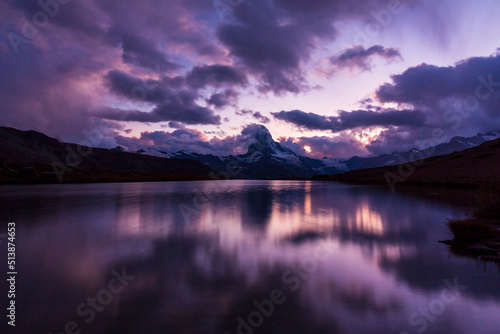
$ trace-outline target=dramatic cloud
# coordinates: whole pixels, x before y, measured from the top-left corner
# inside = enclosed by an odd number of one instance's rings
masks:
[[[206,107],[197,103],[204,100],[196,88],[188,88],[183,75],[193,70],[191,64],[205,63],[204,67],[226,60],[228,52],[205,30],[210,18],[205,13],[214,14],[213,6],[197,1],[183,1],[177,0],[159,1],[153,0],[140,2],[112,0],[58,3],[47,9],[35,1],[22,0],[0,5],[0,77],[9,79],[0,80],[1,90],[0,107],[3,123],[22,129],[35,129],[55,136],[59,135],[66,141],[78,142],[87,138],[85,134],[93,131],[98,123],[96,110],[112,119],[123,121],[112,110],[120,110],[124,105],[129,104],[129,120],[153,122],[165,120],[174,120],[191,124],[219,124],[219,117]],[[156,78],[148,81],[152,85],[158,79],[158,88],[147,91],[147,97],[142,99],[141,91],[133,89],[139,82],[148,77]],[[151,115],[137,110],[136,105],[128,103],[127,98],[134,102],[150,102]],[[48,17],[47,22],[39,24],[33,18]],[[113,94],[121,96],[119,103],[114,102]],[[244,80],[241,73],[238,77],[239,83]],[[234,85],[235,81],[231,80],[226,84]],[[216,75],[214,83],[220,84]]]
[[[309,130],[328,130],[333,132],[337,132],[362,127],[385,126],[399,126],[418,127],[425,124],[425,116],[423,112],[415,110],[389,110],[382,112],[377,112],[366,110],[357,110],[350,112],[344,111],[340,111],[338,116],[324,116],[312,113],[308,113],[298,110],[291,111],[282,111],[271,114],[276,118]]]
[[[322,136],[290,138],[280,138],[279,142],[284,146],[291,149],[298,154],[315,158],[320,159],[324,157],[334,157],[338,158],[345,157],[349,157],[355,155],[365,155],[369,153],[366,149],[363,144],[350,135],[344,134],[333,138]],[[308,146],[308,150],[304,149]]]
[[[155,80],[148,80],[145,82],[141,79],[119,70],[110,70],[105,76],[108,82],[108,87],[117,95],[130,98],[132,100],[138,100],[152,102],[161,102],[167,99],[174,92],[165,87],[160,87],[159,82]]]
[[[246,153],[250,145],[255,142],[255,135],[264,129],[261,125],[255,124],[251,124],[244,127],[240,134],[221,138],[215,137],[210,139],[202,132],[198,130],[184,128],[176,130],[172,132],[159,131],[151,132],[142,132],[140,138],[119,136],[115,137],[116,142],[120,145],[125,147],[131,151],[135,151],[147,147],[155,147],[168,152],[177,152],[183,150],[206,154],[211,154],[223,156]]]
[[[454,66],[442,67],[425,64],[410,68],[400,74],[392,76],[393,82],[380,86],[376,92],[376,96],[381,103],[395,103],[412,107],[416,109],[424,110],[427,118],[426,127],[414,129],[410,133],[405,129],[391,128],[382,132],[377,141],[366,147],[372,152],[377,153],[401,148],[409,149],[415,147],[420,142],[425,141],[436,144],[448,140],[457,135],[474,135],[480,132],[486,132],[500,129],[500,55],[496,54],[488,57],[476,57],[463,60]]]
[[[153,123],[169,121],[174,121],[189,124],[220,124],[220,116],[215,115],[213,111],[207,108],[196,105],[193,101],[193,97],[186,91],[184,96],[182,93],[174,100],[165,102],[156,106],[151,112],[145,112],[137,110],[126,110],[106,108],[96,112],[92,115],[111,120],[130,122],[131,121]]]
[[[214,106],[214,107],[219,109],[224,107],[228,105],[232,105],[235,106],[238,95],[239,94],[235,91],[231,89],[228,89],[224,91],[225,92],[212,94],[209,99],[206,100],[207,103]]]
[[[402,58],[400,52],[394,48],[385,48],[380,45],[375,45],[367,49],[365,49],[362,45],[358,45],[344,51],[337,55],[329,58],[330,65],[332,65],[331,72],[346,68],[351,69],[356,68],[362,71],[370,70],[372,67],[372,59],[374,56],[378,56],[389,61]]]
[[[220,116],[214,114],[214,112],[208,108],[198,105],[196,101],[201,97],[196,90],[173,88],[167,87],[172,80],[168,79],[160,82],[155,80],[143,80],[132,76],[121,71],[113,70],[106,75],[110,89],[115,93],[121,96],[127,97],[131,100],[135,100],[156,103],[156,105],[151,112],[147,112],[136,110],[123,110],[112,108],[103,108],[92,115],[108,119],[123,121],[154,122],[172,121],[183,122],[187,124],[220,124]],[[228,90],[218,98],[213,96],[207,101],[219,108],[227,104],[229,100],[235,98],[236,94],[232,91]]]
[[[209,86],[213,87],[246,85],[246,78],[233,68],[226,66],[207,67],[207,66],[202,68],[195,67],[185,78],[181,76],[169,77],[164,77],[160,80],[149,79],[145,80],[138,78],[119,70],[111,70],[105,76],[112,91],[120,95],[135,99],[153,102],[161,102],[170,98],[178,91],[190,92],[193,95],[198,95],[199,89]],[[233,100],[238,96],[237,92],[231,89],[227,89],[222,93],[213,94],[209,100],[209,103],[219,107],[226,105],[229,100]]]
[[[260,122],[265,124],[270,122],[271,121],[268,117],[261,114],[261,112],[249,110],[244,109],[236,112],[237,115],[247,115],[252,116],[252,117]]]
[[[310,59],[311,54],[315,49],[315,44],[319,41],[333,41],[337,34],[334,24],[336,20],[343,20],[359,17],[369,12],[371,5],[378,3],[373,1],[319,0],[305,2],[298,0],[281,0],[272,2],[264,0],[245,1],[233,9],[234,20],[219,26],[217,32],[219,39],[229,48],[231,55],[237,59],[253,73],[259,75],[261,81],[260,91],[271,91],[277,94],[282,94],[287,92],[298,93],[308,89],[303,67]]]
[[[212,65],[210,66],[199,66],[195,67],[187,74],[186,79],[188,84],[196,88],[204,87],[210,85],[215,87],[219,87],[223,85],[242,86],[247,85],[247,80],[246,76],[234,68],[228,66],[218,65]]]
[[[491,115],[498,115],[498,110],[500,79],[500,54],[488,57],[476,57],[459,62],[455,66],[441,67],[425,64],[410,68],[401,74],[392,76],[393,83],[384,84],[377,91],[377,97],[382,102],[408,103],[414,105],[423,105],[435,108],[441,102],[447,99],[462,100],[462,102],[471,104],[468,108],[473,108],[479,102],[487,108]]]
[[[271,120],[267,117],[263,115],[259,112],[254,112],[252,116],[256,119],[262,123],[269,123],[270,121]]]
[[[84,88],[81,83],[85,82],[96,71],[101,70],[101,65],[96,62],[87,62],[85,67],[64,66],[60,62],[55,60],[60,54],[56,49],[52,55],[46,54],[33,45],[26,45],[24,49],[30,49],[16,54],[10,50],[6,52],[0,51],[0,114],[4,124],[21,129],[31,129],[44,132],[49,135],[77,142],[85,138],[82,131],[93,129],[95,122],[84,113],[94,105],[102,100],[89,90]],[[84,58],[89,55],[87,51],[82,51],[78,56]],[[77,58],[75,62],[79,63]]]
[[[324,83],[314,76],[318,60],[333,53],[333,49],[356,23],[379,22],[371,13],[384,11],[389,7],[386,0],[275,0],[257,0],[228,3],[227,14],[220,17],[212,1],[198,0],[106,0],[70,1],[65,4],[43,1],[19,0],[0,3],[0,108],[1,123],[23,129],[35,129],[67,141],[78,142],[88,139],[88,134],[98,130],[105,135],[100,145],[110,145],[117,131],[126,136],[137,131],[133,122],[142,122],[141,131],[149,125],[151,131],[169,128],[188,131],[186,125],[197,125],[199,133],[213,135],[236,132],[237,126],[250,122],[274,125],[267,111],[292,110],[281,96],[309,92],[311,88]],[[389,150],[399,144],[410,146],[412,142],[431,135],[434,129],[444,129],[448,134],[481,131],[498,126],[499,100],[496,92],[500,78],[499,56],[470,58],[449,68],[423,64],[409,69],[378,89],[373,101],[350,113],[342,110],[338,116],[330,117],[295,111],[276,112],[273,117],[305,129],[339,132],[380,126],[382,130],[377,140],[367,146],[370,151]],[[387,48],[366,41],[363,46],[359,45],[328,59],[329,65],[338,71],[348,68],[368,69],[378,59],[391,61],[399,58],[399,49]],[[229,139],[214,139],[216,151],[229,152],[231,145],[239,145]],[[191,137],[188,141],[202,148],[212,139]],[[420,1],[405,8],[407,18],[420,8]],[[449,1],[438,14],[454,15],[450,10],[456,3]],[[457,103],[472,116],[468,118],[454,110]],[[175,132],[166,139],[187,138],[187,133]],[[252,106],[266,111],[235,112]],[[334,108],[336,101],[328,95],[317,100],[322,103],[330,98]],[[293,135],[292,128],[277,135]],[[395,44],[405,52],[408,44]],[[310,139],[308,147],[321,147]],[[403,18],[391,22],[404,26]],[[334,78],[327,89],[335,90]],[[352,104],[359,97],[352,92]],[[107,124],[105,132],[99,130],[102,124]],[[388,38],[387,43],[398,42],[393,38]],[[372,76],[370,82],[381,82]],[[410,35],[416,38],[417,28]],[[366,96],[373,92],[359,92]],[[246,105],[239,105],[241,97]]]
[[[173,70],[179,68],[179,65],[169,60],[165,54],[155,46],[154,42],[146,39],[144,36],[138,36],[130,32],[123,32],[120,34],[121,38],[121,43],[123,51],[122,58],[125,63],[134,64],[147,69],[152,68],[157,69],[161,69],[161,72]]]

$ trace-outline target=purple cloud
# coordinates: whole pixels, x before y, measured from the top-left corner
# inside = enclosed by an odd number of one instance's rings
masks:
[[[441,101],[451,98],[457,100],[469,98],[482,101],[492,114],[498,113],[498,104],[499,100],[498,89],[500,85],[500,53],[489,57],[476,57],[463,60],[454,66],[442,67],[425,64],[410,68],[401,74],[392,76],[393,83],[388,83],[379,87],[376,93],[378,99],[382,102],[408,103],[414,105],[424,105],[435,108]]]
[[[196,88],[200,88],[208,86],[218,87],[223,86],[245,86],[247,83],[247,79],[245,75],[238,70],[232,67],[223,65],[205,65],[203,66],[195,66],[186,76],[186,80],[189,85]]]
[[[206,100],[207,103],[214,106],[215,108],[219,109],[229,105],[231,105],[235,106],[237,97],[238,97],[238,93],[232,89],[228,89],[220,93],[216,93],[211,95],[209,99]]]
[[[362,127],[366,128],[376,126],[395,126],[420,127],[425,124],[425,116],[423,112],[416,110],[387,110],[382,112],[378,112],[367,110],[357,110],[349,112],[345,111],[340,111],[338,116],[324,116],[312,113],[308,113],[298,110],[282,111],[272,114],[275,118],[309,130],[328,130],[334,132],[338,132]]]
[[[244,65],[250,73],[255,74],[261,81],[259,87],[260,91],[267,92],[271,91],[278,95],[290,92],[295,94],[309,89],[305,76],[304,66],[310,59],[311,54],[315,49],[315,42],[319,40],[328,41],[333,41],[337,34],[334,24],[336,20],[342,20],[359,17],[370,10],[372,1],[322,0],[309,1],[305,3],[297,0],[289,1],[282,0],[273,2],[262,0],[243,2],[233,10],[234,20],[230,23],[222,23],[217,30],[217,35],[220,40],[229,50],[232,56]]]
[[[429,140],[435,144],[448,140],[457,135],[472,136],[480,132],[486,133],[500,128],[500,55],[496,54],[488,57],[476,57],[463,60],[452,66],[445,67],[423,64],[410,68],[400,74],[392,76],[392,82],[381,85],[376,92],[377,99],[382,103],[395,103],[424,111],[427,119],[425,127],[415,128],[410,131],[395,127],[384,130],[380,135],[377,141],[366,147],[372,152],[377,153],[389,150],[410,149],[415,147],[420,142]]]
[[[104,131],[111,137],[128,121],[149,123],[168,122],[180,130],[189,125],[220,125],[219,110],[229,106],[238,111],[238,96],[245,92],[257,99],[263,96],[259,93],[282,95],[289,93],[298,94],[310,89],[309,79],[316,53],[338,38],[337,24],[370,17],[369,11],[387,7],[387,1],[314,0],[306,2],[298,0],[265,0],[245,1],[232,9],[231,18],[221,23],[211,1],[189,0],[148,0],[140,2],[127,0],[75,1],[49,8],[35,1],[19,0],[3,6],[0,15],[0,106],[3,124],[25,129],[35,129],[68,141],[79,142],[104,122],[118,127]],[[405,145],[431,134],[433,129],[442,128],[448,131],[483,131],[498,126],[497,118],[500,107],[496,85],[500,78],[499,55],[467,59],[453,66],[445,67],[421,65],[394,76],[392,81],[378,88],[376,95],[377,100],[350,113],[342,111],[336,118],[292,111],[275,113],[274,117],[303,128],[338,132],[375,126],[385,127],[377,142],[369,145],[369,150],[380,150],[382,146]],[[376,45],[368,48],[356,46],[332,58],[332,63],[341,67],[369,68],[371,58],[382,57],[389,60],[398,58],[397,50]],[[460,102],[465,109],[477,92],[486,99],[478,99],[478,109],[471,112],[474,116],[457,126],[456,114],[447,115],[447,109]],[[261,112],[252,112],[239,118],[253,122],[270,123],[270,116]],[[33,16],[51,12],[46,23],[34,25]],[[232,108],[226,108],[221,112],[224,119],[230,120]],[[12,34],[24,37],[12,45]],[[399,110],[394,110],[394,103],[400,104]]]
[[[271,121],[267,116],[262,115],[262,113],[261,112],[244,109],[243,110],[237,111],[236,112],[237,115],[241,115],[243,116],[247,115],[251,116],[255,119],[259,121],[261,123],[267,124],[268,123]]]
[[[372,63],[371,61],[374,56],[378,56],[389,61],[402,58],[400,52],[394,48],[386,48],[380,45],[374,45],[367,49],[365,49],[361,44],[350,48],[335,56],[329,58],[330,63],[333,67],[332,71],[337,71],[346,68],[351,69],[356,68],[362,71],[372,70]]]
[[[298,154],[315,158],[320,159],[324,157],[334,157],[338,158],[345,157],[349,157],[355,155],[365,155],[369,153],[361,142],[352,137],[352,135],[343,134],[335,138],[323,136],[306,137],[292,138],[294,137],[284,138],[280,138],[279,142],[284,146],[291,149]],[[305,149],[307,145],[310,149],[310,151]]]
[[[133,137],[117,136],[114,138],[118,144],[127,148],[132,151],[147,147],[157,147],[168,152],[176,152],[182,150],[206,154],[211,154],[223,156],[245,153],[250,145],[255,142],[255,136],[257,132],[262,131],[262,125],[254,124],[249,124],[242,129],[241,133],[237,135],[227,136],[222,138],[214,137],[210,139],[201,131],[192,129],[184,128],[169,132],[161,131],[147,132],[142,132],[140,137]]]

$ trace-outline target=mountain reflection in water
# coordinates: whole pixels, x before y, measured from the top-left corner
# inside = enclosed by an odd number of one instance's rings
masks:
[[[211,181],[195,182],[22,186],[1,187],[0,202],[2,221],[15,221],[17,225],[18,288],[17,305],[19,331],[26,333],[60,333],[69,321],[73,321],[86,333],[239,333],[248,333],[248,328],[257,333],[415,333],[426,324],[425,333],[494,333],[500,331],[500,294],[498,269],[493,266],[484,269],[473,260],[456,258],[438,240],[449,238],[445,223],[446,219],[464,216],[465,209],[432,193],[392,193],[384,188],[301,181],[230,181],[222,184]],[[78,305],[106,288],[115,270],[136,277],[88,322],[76,310]],[[420,313],[441,298],[446,281],[468,287],[452,302],[444,304],[444,309],[427,321]],[[261,302],[269,299],[275,290],[281,290],[283,303],[273,305],[272,315],[262,317],[258,328],[250,327],[249,318]],[[2,253],[0,269],[5,272],[6,260]],[[453,197],[462,196],[454,190]]]

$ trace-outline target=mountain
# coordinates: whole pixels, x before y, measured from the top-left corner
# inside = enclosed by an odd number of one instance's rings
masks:
[[[268,179],[293,178],[309,178],[317,173],[313,167],[316,163],[320,167],[326,167],[320,160],[297,155],[296,153],[273,140],[272,136],[266,127],[260,126],[253,139],[253,143],[249,147],[245,154],[234,156],[233,155],[220,157],[209,154],[201,154],[182,151],[173,153],[157,147],[150,147],[136,152],[147,155],[160,156],[173,159],[189,159],[199,161],[219,171],[236,171],[230,174],[232,178]]]
[[[104,182],[137,181],[179,180],[210,179],[210,173],[215,171],[199,161],[166,159],[133,153],[123,152],[119,147],[111,150],[107,149],[91,148],[74,144],[64,143],[35,131],[23,131],[6,127],[0,127],[0,183],[48,183],[71,182]]]
[[[313,180],[323,180],[340,181],[356,183],[374,183],[387,184],[393,189],[400,184],[412,184],[440,186],[475,186],[492,184],[500,187],[500,137],[475,147],[446,155],[434,157],[403,164],[356,170],[334,175],[323,175],[315,176]]]
[[[424,158],[439,156],[461,151],[477,146],[486,142],[500,137],[500,131],[494,131],[486,134],[482,134],[480,133],[472,137],[453,137],[449,142],[444,143],[421,150],[415,148],[404,152],[394,152],[391,154],[385,154],[373,157],[359,157],[355,156],[346,160],[340,160],[338,164],[345,165],[345,170],[353,170],[391,165],[396,165],[410,161],[414,161]]]
[[[234,159],[241,168],[241,177],[258,178],[264,177],[269,178],[310,177],[313,173],[312,168],[304,161],[302,157],[298,155],[291,150],[274,141],[266,127],[262,126],[255,136],[255,142],[249,146],[247,153],[235,157]]]
[[[308,178],[321,174],[333,175],[364,168],[395,165],[401,162],[413,161],[422,157],[431,157],[463,150],[483,143],[488,140],[499,137],[500,133],[496,132],[469,137],[455,137],[449,142],[432,147],[422,152],[415,149],[404,152],[396,152],[373,157],[354,157],[347,159],[328,158],[316,159],[299,155],[275,141],[266,127],[260,126],[251,140],[247,152],[239,155],[219,156],[182,151],[170,152],[160,147],[148,147],[133,153],[124,151],[124,148],[119,146],[113,149],[105,149],[82,147],[75,144],[62,143],[55,139],[34,131],[20,131],[12,128],[0,127],[0,183],[31,182],[60,182],[60,177],[65,182],[90,182],[209,179],[210,172],[223,172],[225,177],[249,179],[275,179]],[[86,155],[87,150],[92,152]]]
[[[500,132],[491,132],[487,134],[479,134],[473,137],[453,137],[450,142],[431,147],[422,151],[417,149],[401,152],[395,152],[372,157],[361,157],[355,156],[348,159],[327,158],[317,159],[298,155],[294,152],[275,141],[266,127],[261,126],[254,138],[254,142],[249,147],[246,154],[234,156],[217,156],[209,154],[190,153],[185,151],[173,152],[168,152],[164,149],[157,147],[151,147],[140,150],[136,153],[174,159],[189,159],[199,161],[218,171],[225,171],[228,166],[238,166],[238,172],[231,176],[238,178],[260,178],[264,179],[283,178],[307,178],[321,174],[337,174],[353,170],[399,164],[408,161],[413,161],[426,157],[433,157],[467,149],[481,144],[487,141],[500,137]]]

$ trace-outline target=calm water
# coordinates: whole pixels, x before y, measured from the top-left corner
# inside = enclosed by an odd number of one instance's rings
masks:
[[[481,265],[472,259],[456,258],[438,240],[450,238],[444,224],[446,219],[463,216],[465,209],[434,192],[415,194],[394,193],[374,187],[295,181],[233,181],[223,183],[193,182],[31,186],[0,187],[0,217],[4,231],[9,220],[17,223],[17,333],[136,333],[420,333],[500,333],[500,275],[497,267]],[[0,268],[3,276],[6,272],[5,242],[3,238]],[[2,282],[2,310],[7,301]]]

